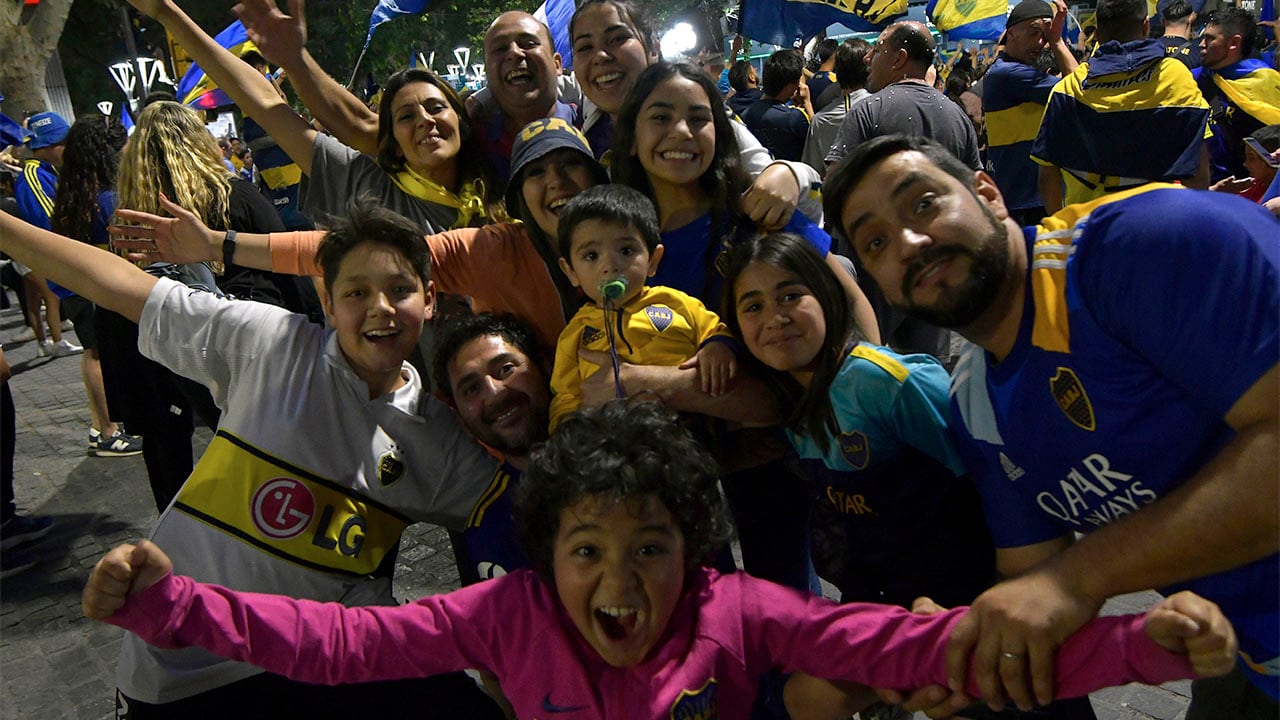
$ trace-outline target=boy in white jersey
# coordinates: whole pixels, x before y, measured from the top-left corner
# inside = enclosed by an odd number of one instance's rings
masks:
[[[223,413],[218,433],[172,504],[159,519],[150,537],[167,541],[183,571],[226,586],[357,605],[391,604],[390,577],[401,531],[412,521],[431,521],[459,529],[494,477],[498,464],[466,436],[447,408],[424,393],[417,373],[406,361],[434,307],[428,260],[419,229],[388,210],[353,205],[349,217],[336,219],[318,253],[327,285],[322,299],[331,329],[321,329],[300,316],[258,303],[227,300],[146,274],[120,258],[0,215],[6,251],[89,299],[139,323],[142,354],[210,387]],[[198,651],[154,651],[130,635],[125,638],[117,680],[119,717],[278,717],[342,712],[395,712],[415,697],[414,711],[470,717],[493,709],[470,681],[456,676],[424,688],[389,686],[340,688],[328,693]]]

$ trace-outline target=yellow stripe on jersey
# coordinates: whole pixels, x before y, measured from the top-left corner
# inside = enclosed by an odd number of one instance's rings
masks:
[[[1074,250],[1074,238],[1080,224],[1098,207],[1152,190],[1178,188],[1183,186],[1166,183],[1150,183],[1139,187],[1106,195],[1086,203],[1071,205],[1044,219],[1037,229],[1037,236],[1031,252],[1031,287],[1035,308],[1031,341],[1034,346],[1052,352],[1070,353],[1070,332],[1065,294],[1067,262]]]
[[[225,431],[219,431],[177,496],[174,508],[259,549],[311,569],[360,576],[374,573],[399,540],[410,520],[397,512],[336,483],[275,458]]]
[[[1006,109],[993,111],[986,113],[986,127],[989,146],[1001,147],[1025,141],[1032,141],[1036,138],[1045,110],[1045,105],[1032,102],[1026,102]]]
[[[851,350],[850,356],[864,359],[874,364],[884,370],[896,379],[900,384],[907,380],[909,373],[908,369],[896,359],[888,356],[873,347],[858,345]]]
[[[467,529],[479,527],[483,521],[484,514],[506,491],[512,478],[511,474],[499,468],[493,480],[467,518],[466,525]]]
[[[51,218],[54,210],[54,200],[46,194],[38,173],[40,165],[39,161],[28,161],[23,167],[23,172],[26,180],[34,196],[44,212],[46,216]]]

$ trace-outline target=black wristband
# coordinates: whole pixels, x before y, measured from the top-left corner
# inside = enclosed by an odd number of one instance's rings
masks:
[[[233,259],[236,248],[236,231],[228,229],[225,234],[222,246],[222,257],[225,273],[225,269],[233,265]]]

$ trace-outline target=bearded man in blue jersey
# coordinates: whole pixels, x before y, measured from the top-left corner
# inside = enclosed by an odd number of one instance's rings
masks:
[[[1280,487],[1276,474],[1280,430],[1280,222],[1241,198],[1154,183],[1065,208],[1036,227],[1019,228],[990,175],[971,170],[931,141],[894,135],[860,145],[829,174],[824,189],[827,217],[844,233],[890,302],[924,321],[957,330],[976,345],[955,368],[952,391],[953,423],[969,474],[978,483],[1004,581],[984,593],[954,629],[948,651],[951,688],[965,679],[967,652],[975,650],[973,670],[985,696],[1027,707],[1053,699],[1052,650],[1114,595],[1151,588],[1196,590],[1220,605],[1240,634],[1240,664],[1233,676],[1195,685],[1187,718],[1276,718],[1280,685]],[[919,693],[912,704],[942,703],[929,711],[939,716],[963,707],[964,697]]]

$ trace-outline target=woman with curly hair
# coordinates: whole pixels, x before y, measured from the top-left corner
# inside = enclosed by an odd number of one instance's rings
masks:
[[[100,115],[90,115],[78,119],[68,131],[51,223],[53,231],[104,248],[108,241],[106,228],[115,205],[114,185],[119,166],[121,151],[128,139],[127,131],[116,118]],[[111,418],[109,407],[119,408],[121,400],[112,396],[109,403],[99,345],[98,320],[95,306],[85,298],[72,294],[61,300],[62,315],[71,320],[83,349],[81,371],[90,410],[91,424],[88,453],[95,456],[131,456],[142,452],[141,438],[125,434]]]

